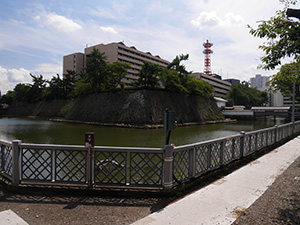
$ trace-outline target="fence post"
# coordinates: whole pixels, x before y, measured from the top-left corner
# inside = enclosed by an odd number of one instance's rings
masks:
[[[245,133],[246,135],[245,131],[241,131],[240,134],[242,135],[240,145],[240,157],[241,159],[244,155],[244,151],[245,139]]]
[[[20,150],[19,146],[21,143],[21,141],[19,140],[15,140],[13,141],[12,142],[12,185],[14,186],[18,186],[20,182],[20,173],[21,165],[19,157],[20,155]]]
[[[4,152],[4,145],[1,145],[1,166],[0,171],[5,171],[5,167]]]
[[[224,152],[225,146],[224,148],[225,144],[225,141],[223,141],[221,142],[220,155],[220,165],[221,167],[224,163]]]
[[[195,176],[196,172],[196,152],[195,148],[193,148],[189,150],[189,178],[193,178]]]
[[[165,189],[171,189],[173,185],[173,154],[174,146],[172,145],[165,145],[164,152],[164,170],[163,185]]]
[[[275,130],[274,134],[275,132],[274,137],[275,135],[274,139],[274,143],[278,142],[277,141],[278,129],[278,125],[275,125]]]

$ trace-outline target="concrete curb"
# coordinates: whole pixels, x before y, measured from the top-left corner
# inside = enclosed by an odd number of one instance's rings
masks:
[[[0,213],[0,224],[7,225],[29,225],[28,223],[24,221],[24,220],[11,210],[6,210],[1,212]]]

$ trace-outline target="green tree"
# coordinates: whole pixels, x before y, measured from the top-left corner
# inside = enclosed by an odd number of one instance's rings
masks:
[[[268,100],[267,93],[263,91],[260,91],[254,88],[250,88],[247,84],[247,82],[244,82],[246,83],[232,85],[232,86],[231,90],[227,93],[227,99],[231,105],[242,105],[246,107],[246,108],[250,108],[254,106],[263,106],[267,101]]]
[[[66,75],[65,73],[63,76],[63,88],[66,95],[71,95],[69,94],[73,91],[75,84],[75,79],[77,75],[75,71],[72,71],[68,70]]]
[[[14,102],[15,98],[14,93],[15,95],[14,91],[9,90],[8,92],[7,90],[7,93],[1,97],[0,102],[6,104],[10,105],[11,104]]]
[[[295,87],[296,85],[295,92],[295,96],[297,101],[300,101],[300,89],[299,91],[300,85],[300,61],[297,62],[291,63],[283,65],[280,70],[277,74],[273,75],[268,83],[270,84],[270,90],[271,88],[274,92],[275,91],[279,90],[284,96],[291,96],[293,92],[293,83],[295,80]]]
[[[213,91],[213,87],[207,82],[196,78],[191,76],[188,76],[187,80],[187,84],[186,87],[190,95],[191,94],[195,94],[200,95],[205,98],[208,99],[211,97],[212,97]]]
[[[121,80],[128,74],[128,69],[130,68],[130,64],[129,63],[119,62],[116,62],[109,64],[109,72],[108,87],[109,89],[113,89],[119,86],[120,87],[123,89],[125,87],[125,83]]]
[[[186,69],[185,65],[182,64],[182,61],[184,61],[188,60],[189,56],[189,54],[183,55],[185,54],[180,54],[182,55],[176,56],[173,60],[168,66],[167,68],[171,70],[174,70],[178,72],[178,75],[180,79],[182,84],[185,85],[187,81],[188,75],[192,73],[190,71],[189,73]]]
[[[95,92],[100,91],[104,91],[108,85],[109,81],[109,68],[105,54],[100,52],[98,49],[94,48],[91,54],[91,55],[88,56],[86,64],[85,73],[84,73],[86,77],[85,81],[90,82],[92,90],[91,91]]]
[[[162,70],[160,74],[160,80],[162,84],[165,89],[173,92],[177,92],[187,94],[189,93],[188,89],[181,84],[181,81],[178,75],[178,72],[174,70],[170,70],[166,68],[162,68]]]
[[[145,61],[139,73],[138,72],[138,77],[139,77],[136,83],[134,84],[138,87],[152,88],[156,88],[159,87],[159,76],[161,69],[161,67],[157,64],[152,63],[148,62]]]
[[[250,34],[256,37],[263,38],[267,40],[264,44],[258,47],[265,52],[265,56],[261,57],[262,64],[260,67],[267,70],[272,69],[281,64],[281,60],[286,57],[291,57],[296,61],[300,61],[300,22],[287,17],[286,10],[290,5],[294,5],[298,2],[295,0],[280,0],[285,6],[283,10],[278,10],[275,16],[270,18],[268,21],[264,21],[260,23],[257,29],[252,28],[249,26],[250,30]]]
[[[55,77],[54,75],[51,80],[46,82],[50,85],[49,86],[46,91],[45,98],[47,100],[54,100],[61,99],[68,96],[65,95],[63,84],[63,80],[60,77],[58,73]]]
[[[42,75],[38,76],[35,76],[31,74],[30,75],[32,78],[33,84],[30,85],[30,90],[28,90],[27,95],[26,97],[27,101],[31,102],[40,101],[44,99],[46,88],[46,81],[43,77]]]
[[[27,84],[20,83],[16,85],[13,92],[14,92],[14,100],[19,101],[25,102],[29,100],[28,98],[28,94],[31,88],[32,87],[28,84]]]

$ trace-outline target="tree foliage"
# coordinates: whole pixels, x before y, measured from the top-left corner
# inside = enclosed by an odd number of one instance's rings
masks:
[[[109,64],[108,63],[105,55],[98,50],[94,48],[91,54],[87,59],[86,67],[80,74],[80,79],[76,83],[76,89],[73,94],[75,96],[86,94],[94,92],[98,92],[110,90],[114,89],[119,86],[119,87],[124,88],[124,82],[121,80],[127,75],[127,71],[130,67],[130,64],[121,62],[116,62]]]
[[[145,61],[139,73],[138,72],[138,77],[139,77],[136,83],[134,84],[138,87],[140,87],[151,88],[151,89],[159,87],[159,76],[161,71],[161,67],[157,64],[152,63],[148,62]]]
[[[280,70],[277,74],[273,75],[268,83],[270,84],[270,88],[274,91],[280,90],[279,91],[285,96],[290,96],[293,92],[293,83],[295,80],[295,92],[296,100],[300,102],[300,89],[299,91],[300,85],[300,61],[282,65],[280,69]]]
[[[300,61],[300,22],[286,16],[286,9],[291,5],[295,5],[297,1],[293,0],[281,0],[279,1],[285,5],[283,10],[278,10],[275,16],[270,18],[268,21],[264,21],[260,23],[257,29],[252,28],[249,26],[250,30],[250,34],[256,37],[263,38],[267,40],[264,44],[259,46],[266,54],[261,58],[262,64],[260,67],[267,70],[272,69],[281,64],[281,60],[286,57],[291,57],[296,61]]]
[[[260,91],[255,88],[250,88],[247,82],[243,82],[242,84],[234,84],[231,89],[227,94],[227,101],[228,99],[230,105],[242,105],[246,107],[246,108],[250,108],[254,106],[262,106],[267,102],[268,98],[267,92],[263,91]]]
[[[121,80],[128,74],[127,70],[130,68],[130,64],[129,63],[119,62],[116,62],[109,64],[109,72],[108,87],[106,88],[110,89],[114,89],[118,87],[119,85],[122,89],[123,88],[125,87],[125,83]]]

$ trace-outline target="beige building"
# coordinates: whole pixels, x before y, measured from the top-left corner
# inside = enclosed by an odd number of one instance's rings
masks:
[[[75,71],[77,75],[81,70],[83,68],[84,62],[85,57],[83,53],[72,53],[74,54],[67,55],[63,57],[63,74],[67,74],[67,72],[68,70]]]
[[[157,64],[162,66],[167,67],[169,63],[167,60],[161,59],[158,55],[154,56],[149,52],[144,52],[137,50],[134,46],[130,47],[126,46],[123,42],[114,43],[105,44],[101,44],[85,48],[84,53],[76,53],[64,56],[63,67],[63,71],[64,75],[68,70],[74,70],[77,74],[85,66],[86,60],[92,52],[94,48],[99,50],[100,52],[104,53],[107,58],[108,63],[118,62],[124,62],[129,63],[132,67],[128,70],[128,74],[125,78],[124,81],[128,86],[134,81],[138,79],[137,75],[141,69],[144,62],[145,61]]]
[[[215,97],[219,97],[225,99],[226,97],[227,92],[231,89],[231,83],[228,82],[221,79],[221,76],[215,74],[209,75],[203,73],[195,72],[197,73],[192,73],[191,76],[195,77],[195,78],[203,80],[207,82],[211,85],[213,86],[214,91],[214,95]]]

